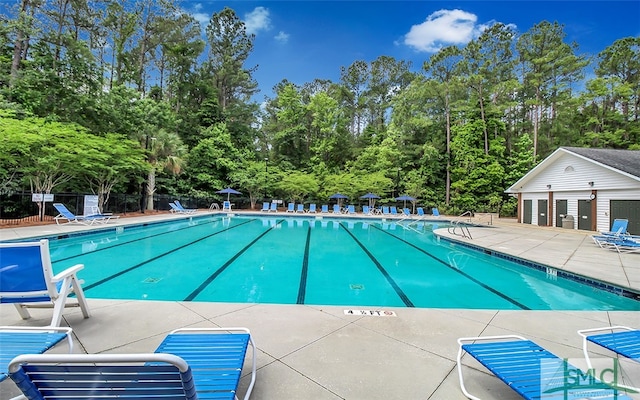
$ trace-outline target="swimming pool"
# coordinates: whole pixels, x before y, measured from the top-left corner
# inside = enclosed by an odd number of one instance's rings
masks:
[[[438,239],[431,232],[436,225],[428,223],[413,224],[410,230],[392,221],[376,220],[270,216],[224,216],[192,217],[177,221],[129,227],[121,226],[100,232],[51,240],[51,253],[55,272],[78,262],[86,265],[80,273],[87,298],[119,299],[333,305],[382,307],[387,306],[437,308],[553,310],[640,310],[640,301],[569,280],[504,259]]]

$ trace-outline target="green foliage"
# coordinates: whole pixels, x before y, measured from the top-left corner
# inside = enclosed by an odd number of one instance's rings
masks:
[[[432,205],[451,206],[449,212],[496,210],[511,213],[513,201],[504,197],[503,191],[559,146],[583,146],[638,149],[640,141],[640,37],[620,38],[595,56],[577,54],[577,43],[567,43],[563,25],[542,21],[523,33],[503,24],[493,24],[465,46],[444,48],[426,59],[421,73],[413,73],[408,62],[383,56],[370,61],[357,60],[340,70],[340,82],[318,79],[295,86],[285,78],[274,88],[275,98],[266,98],[262,109],[250,99],[258,90],[253,75],[257,67],[247,66],[256,40],[232,8],[225,8],[211,16],[202,39],[202,27],[173,0],[101,3],[90,0],[68,2],[23,2],[15,15],[0,16],[5,23],[0,28],[0,191],[28,189],[93,191],[107,196],[111,189],[208,196],[228,185],[236,186],[254,202],[261,196],[324,201],[335,192],[347,194],[352,202],[369,190],[388,200],[401,191]],[[587,66],[597,75],[584,81]],[[264,159],[269,158],[269,174],[264,173]]]
[[[318,191],[319,187],[318,181],[313,175],[300,172],[292,172],[284,175],[277,184],[278,189],[284,193],[286,198],[292,202],[303,202],[305,198],[310,195],[312,196]]]

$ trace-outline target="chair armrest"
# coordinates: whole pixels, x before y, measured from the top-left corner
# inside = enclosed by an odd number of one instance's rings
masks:
[[[58,282],[64,280],[66,277],[75,275],[77,272],[84,268],[84,264],[79,264],[72,266],[57,274],[52,278],[52,282]]]
[[[579,330],[578,329],[577,333],[584,338],[588,337],[590,333],[599,332],[610,331],[612,334],[614,329],[626,330],[631,331],[636,330],[626,326],[608,326],[606,327],[595,328]]]

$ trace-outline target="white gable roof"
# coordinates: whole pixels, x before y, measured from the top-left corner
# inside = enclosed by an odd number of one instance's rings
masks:
[[[593,149],[566,147],[560,147],[505,191],[505,193],[516,193],[542,191],[602,189],[617,189],[640,188],[640,151],[601,149]],[[547,185],[553,186],[549,189]]]

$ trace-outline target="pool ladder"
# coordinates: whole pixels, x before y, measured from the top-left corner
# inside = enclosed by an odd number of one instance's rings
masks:
[[[466,211],[466,212],[460,215],[457,220],[451,222],[451,224],[448,228],[448,232],[453,235],[460,236],[464,238],[473,239],[469,229],[469,224],[472,214],[470,211]],[[463,219],[466,215],[467,219]]]

